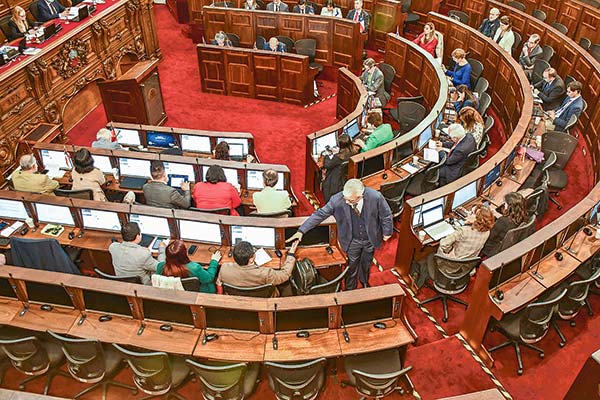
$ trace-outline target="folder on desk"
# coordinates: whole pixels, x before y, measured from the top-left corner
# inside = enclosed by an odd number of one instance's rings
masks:
[[[425,148],[424,151],[424,159],[431,162],[438,163],[439,163],[439,153],[437,149],[433,149]]]
[[[409,163],[406,163],[401,166],[402,169],[411,174],[414,174],[420,170]]]

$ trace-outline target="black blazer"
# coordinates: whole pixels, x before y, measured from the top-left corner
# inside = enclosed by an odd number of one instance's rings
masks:
[[[8,23],[7,25],[9,30],[8,35],[10,37],[6,38],[10,41],[11,41],[24,36],[25,32],[20,32],[20,31],[13,19],[11,18]],[[27,18],[27,22],[29,29],[33,28],[33,22]]]
[[[543,104],[543,109],[547,111],[557,109],[561,104],[564,97],[566,93],[566,90],[564,82],[561,78],[557,76],[551,83],[544,88],[546,82],[544,79],[533,86],[539,90],[538,97],[542,100]]]
[[[469,132],[464,137],[449,154],[444,165],[440,170],[440,185],[444,185],[448,183],[452,182],[460,177],[462,172],[462,169],[467,159],[468,155],[476,150],[477,146],[474,138]],[[452,142],[447,143],[449,144],[444,143],[444,147],[453,146]]]
[[[54,19],[59,18],[59,14],[65,11],[65,7],[56,0],[53,1],[52,4],[57,12],[52,11],[45,0],[38,0],[38,15],[40,22],[45,22]]]

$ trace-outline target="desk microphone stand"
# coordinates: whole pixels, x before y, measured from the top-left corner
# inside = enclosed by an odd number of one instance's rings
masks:
[[[544,279],[543,275],[542,275],[538,272],[540,264],[541,264],[543,257],[546,244],[546,242],[545,240],[540,254],[540,258],[536,265],[535,271],[531,273],[533,275],[539,279],[542,280]]]
[[[575,255],[578,253],[579,249],[579,248],[575,251],[576,250],[572,249],[572,246],[579,232],[579,229],[573,236],[572,240],[570,241],[569,245],[566,249],[567,252],[572,254]],[[581,246],[582,245],[578,246],[581,247]]]

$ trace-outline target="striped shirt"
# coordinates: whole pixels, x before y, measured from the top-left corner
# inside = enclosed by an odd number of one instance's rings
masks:
[[[473,229],[471,225],[465,225],[457,229],[451,234],[442,239],[440,242],[438,253],[454,259],[464,259],[478,256],[489,236],[489,231],[481,232]]]

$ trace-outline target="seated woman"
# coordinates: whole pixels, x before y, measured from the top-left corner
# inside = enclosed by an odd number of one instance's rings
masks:
[[[393,139],[393,132],[390,124],[386,123],[384,125],[381,113],[375,112],[371,112],[367,118],[367,122],[372,125],[375,129],[367,138],[364,142],[359,139],[355,139],[355,144],[361,148],[360,152],[365,152],[387,143]]]
[[[462,48],[457,48],[451,53],[452,59],[455,64],[453,70],[446,70],[445,73],[449,78],[451,83],[455,86],[466,85],[468,89],[471,89],[471,80],[470,80],[472,69],[469,63],[466,58],[466,53]]]
[[[220,31],[216,33],[214,38],[211,42],[212,45],[216,45],[220,47],[232,47],[232,43],[231,42],[228,38],[225,32],[221,31]]]
[[[512,23],[507,15],[500,18],[500,24],[493,38],[495,42],[497,42],[500,47],[510,54],[512,54],[512,48],[516,39],[512,30]]]
[[[226,141],[223,141],[218,143],[215,147],[214,152],[214,159],[230,161],[231,160],[230,156],[229,151],[230,150],[229,145]]]
[[[322,185],[325,202],[328,202],[333,195],[342,191],[346,178],[343,174],[342,163],[346,162],[352,156],[357,153],[348,134],[343,134],[338,137],[338,146],[339,150],[330,157],[325,156],[323,160],[323,167],[325,175]]]
[[[475,108],[467,106],[468,107],[463,107],[459,113],[459,121],[464,128],[466,133],[469,133],[473,136],[478,148],[483,138],[484,121],[480,114]]]
[[[23,8],[19,6],[15,6],[12,11],[12,16],[8,23],[8,27],[9,31],[7,40],[11,41],[24,36],[28,31],[32,30],[33,26],[33,22],[27,18],[26,12]]]
[[[334,0],[327,0],[324,7],[321,10],[321,15],[324,16],[331,16],[336,17],[343,18],[342,12],[341,12],[340,8],[335,6],[335,4]]]
[[[213,252],[209,265],[206,269],[197,262],[191,262],[188,256],[186,245],[182,240],[173,240],[166,248],[166,260],[158,263],[156,270],[156,274],[166,276],[183,278],[192,277],[197,277],[201,283],[200,288],[200,292],[207,293],[216,293],[214,282],[216,276],[221,255],[220,251]]]
[[[291,203],[288,192],[285,190],[277,190],[275,187],[278,181],[278,173],[274,170],[270,169],[263,172],[263,179],[264,187],[262,191],[253,194],[253,201],[256,208],[259,213],[271,213],[282,212],[289,209],[291,207]]]
[[[479,106],[479,102],[478,100],[471,91],[466,85],[459,85],[454,92],[452,90],[450,97],[453,102],[456,112],[459,113],[465,107],[472,107],[478,110]]]
[[[510,192],[504,198],[503,215],[497,220],[492,229],[489,237],[484,246],[482,253],[489,258],[499,252],[504,238],[509,230],[517,227],[528,220],[528,211],[525,198],[520,194],[516,192]]]
[[[232,184],[227,182],[223,168],[217,165],[211,165],[206,173],[205,182],[199,182],[195,184],[193,194],[196,208],[205,209],[230,208],[230,215],[240,215],[235,209],[241,205],[241,199],[237,190]]]
[[[435,59],[436,55],[436,49],[438,45],[438,37],[437,37],[434,24],[429,22],[424,25],[424,29],[422,33],[418,35],[416,39],[413,40],[414,43],[418,45],[426,51],[430,53]]]
[[[93,200],[100,201],[108,201],[101,187],[106,181],[104,173],[97,168],[94,167],[94,161],[89,150],[84,148],[77,151],[74,155],[73,162],[74,168],[71,175],[73,181],[72,186],[72,190],[84,190],[89,189],[93,191]]]
[[[247,10],[259,10],[260,8],[256,0],[247,0],[243,2],[245,3],[244,4],[243,8]]]

